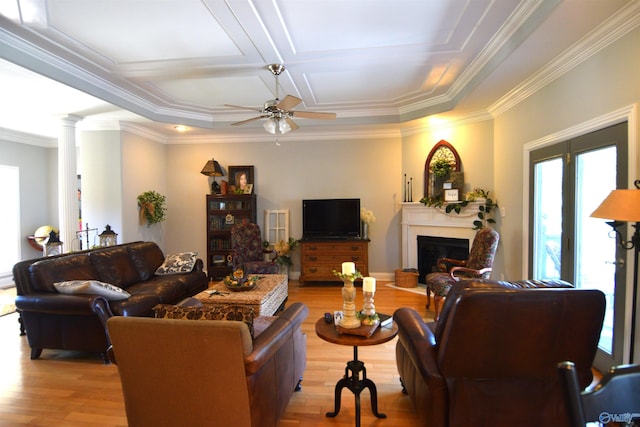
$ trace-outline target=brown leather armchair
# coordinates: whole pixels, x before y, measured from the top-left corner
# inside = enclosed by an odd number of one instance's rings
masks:
[[[440,320],[430,328],[412,308],[400,308],[393,314],[400,330],[396,351],[397,365],[404,391],[411,397],[423,426],[434,427],[504,426],[535,427],[546,425],[569,426],[562,386],[555,367],[559,361],[571,360],[576,363],[581,388],[586,387],[592,380],[591,367],[596,351],[605,312],[605,297],[601,291],[567,288],[521,289],[507,283],[468,280],[455,283],[445,302]],[[525,286],[536,285],[525,281]]]
[[[308,307],[297,301],[274,319],[253,341],[247,324],[239,321],[215,320],[188,320],[123,317],[117,316],[110,318],[107,324],[112,342],[111,356],[117,365],[121,379],[127,417],[129,426],[229,426],[276,427],[286,409],[292,393],[296,390],[306,365],[306,338],[300,326],[308,314]]]

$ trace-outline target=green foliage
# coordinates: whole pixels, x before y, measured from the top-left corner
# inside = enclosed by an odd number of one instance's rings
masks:
[[[166,218],[166,212],[167,210],[165,206],[166,197],[154,191],[146,191],[138,196],[137,199],[141,212],[148,223],[151,224],[163,222]]]
[[[481,189],[475,189],[473,193],[473,198],[468,192],[466,200],[454,203],[446,203],[439,199],[432,197],[423,198],[419,201],[429,207],[435,207],[437,208],[445,206],[445,211],[448,215],[452,212],[460,214],[463,208],[469,205],[469,203],[476,200],[476,198],[485,198],[484,204],[479,205],[477,216],[478,219],[473,221],[473,229],[476,230],[483,228],[487,224],[495,224],[496,222],[491,215],[494,208],[498,208],[498,203],[489,198],[489,192]]]
[[[440,177],[445,177],[450,171],[452,167],[451,163],[445,159],[437,159],[431,163],[430,168],[432,172],[435,176]]]

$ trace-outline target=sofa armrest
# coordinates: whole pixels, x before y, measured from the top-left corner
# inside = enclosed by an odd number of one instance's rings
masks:
[[[291,305],[274,320],[271,325],[254,340],[253,345],[253,351],[245,358],[245,368],[248,375],[258,372],[265,363],[270,360],[287,341],[293,339],[293,335],[296,330],[300,328],[302,323],[308,315],[308,308],[303,304],[298,302]]]
[[[108,302],[104,297],[96,295],[73,295],[50,293],[36,293],[25,295],[18,295],[16,298],[16,307],[21,311],[39,312],[52,314],[75,315],[87,315],[91,314],[104,313],[110,316],[112,315]]]
[[[404,307],[396,310],[393,316],[394,321],[398,324],[398,337],[400,344],[404,347],[412,362],[422,377],[426,380],[433,377],[441,377],[437,362],[436,338],[433,332],[425,323],[417,312],[413,309]]]

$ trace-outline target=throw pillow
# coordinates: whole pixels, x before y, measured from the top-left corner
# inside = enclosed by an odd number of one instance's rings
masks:
[[[153,307],[156,318],[178,319],[189,320],[222,320],[241,321],[247,324],[250,333],[253,338],[254,334],[254,329],[253,325],[254,317],[254,312],[253,308],[245,305],[215,304],[207,304],[200,307],[196,306],[179,306],[167,304],[159,304]]]
[[[182,252],[184,253],[173,254],[166,257],[163,263],[155,272],[156,275],[164,275],[173,274],[188,273],[192,271],[196,263],[198,252]]]
[[[53,285],[58,292],[64,294],[83,294],[100,295],[104,297],[109,301],[121,300],[129,298],[131,295],[126,291],[113,285],[95,280],[73,280],[71,281],[56,282]]]

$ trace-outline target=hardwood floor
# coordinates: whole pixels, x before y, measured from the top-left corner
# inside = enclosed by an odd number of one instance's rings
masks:
[[[16,313],[0,317],[0,426],[127,426],[117,367],[113,365],[104,365],[99,355],[51,350],[44,350],[40,360],[29,360],[30,352],[26,337],[20,337]],[[341,401],[341,410],[336,418],[326,418],[325,413],[333,410],[334,386],[344,374],[346,362],[353,357],[353,348],[327,343],[315,335],[314,324],[325,312],[342,309],[342,299],[339,285],[331,286],[308,285],[301,288],[295,280],[289,283],[289,302],[301,301],[309,307],[310,314],[303,326],[308,338],[307,365],[301,392],[294,393],[280,426],[354,426],[355,408],[353,393],[343,389]],[[371,411],[369,392],[365,390],[361,396],[362,426],[382,426],[415,425],[417,421],[410,398],[402,394],[395,362],[395,339],[387,343],[377,346],[359,348],[359,358],[365,362],[368,377],[376,383],[378,392],[378,410],[388,416],[387,420],[374,417]],[[377,311],[390,314],[400,306],[414,307],[425,319],[433,318],[433,313],[425,309],[426,296],[388,287],[382,282],[378,282],[375,303]],[[359,290],[356,303],[362,305],[362,295]]]

